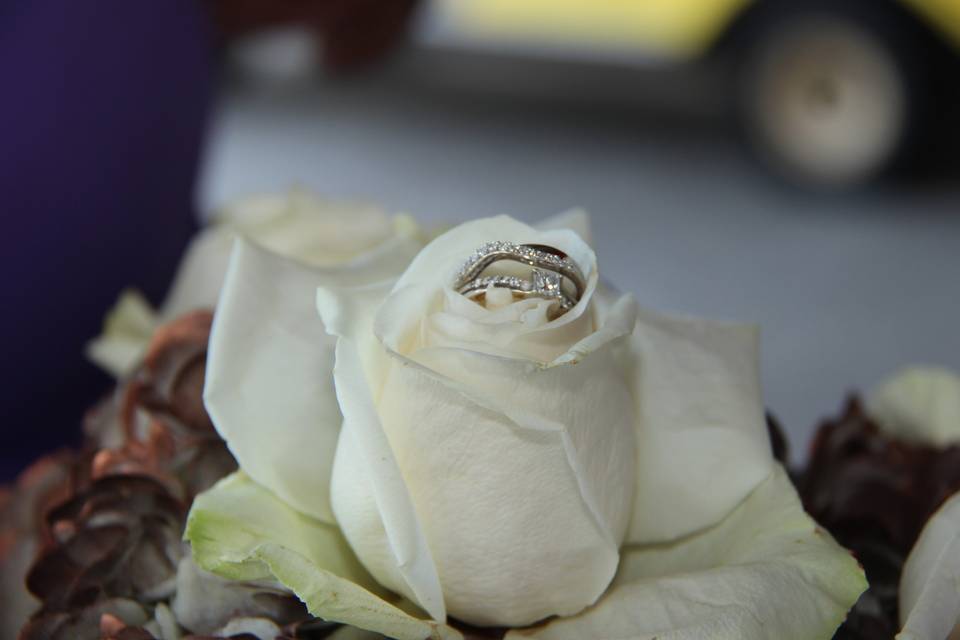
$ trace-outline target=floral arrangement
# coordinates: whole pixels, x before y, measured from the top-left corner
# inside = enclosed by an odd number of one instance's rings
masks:
[[[327,203],[299,192],[244,202],[221,213],[189,250],[166,305],[155,311],[134,293],[125,293],[90,348],[90,357],[120,377],[116,390],[85,417],[86,446],[39,460],[0,501],[4,637],[176,640],[190,638],[674,638],[881,638],[944,640],[960,617],[960,497],[960,376],[940,370],[909,370],[820,428],[806,470],[789,472],[782,435],[764,412],[758,374],[758,336],[752,326],[672,316],[642,308],[602,283],[586,216],[574,211],[531,226],[504,216],[468,222],[438,235],[426,233],[409,217]],[[508,270],[491,277],[485,270],[495,262]]]

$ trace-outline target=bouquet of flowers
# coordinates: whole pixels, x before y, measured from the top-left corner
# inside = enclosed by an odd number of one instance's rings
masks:
[[[914,369],[894,378],[864,402],[853,397],[839,417],[820,426],[805,470],[788,469],[785,439],[763,406],[759,383],[757,332],[753,326],[672,316],[644,308],[602,282],[585,213],[572,211],[531,226],[503,216],[469,222],[439,234],[425,232],[408,216],[391,217],[374,208],[331,204],[299,192],[229,206],[193,241],[165,306],[155,311],[133,292],[124,294],[88,353],[119,378],[116,389],[85,416],[85,447],[37,460],[0,499],[4,637],[73,639],[302,638],[671,638],[881,638],[942,640],[954,631],[960,612],[960,376],[937,369]]]

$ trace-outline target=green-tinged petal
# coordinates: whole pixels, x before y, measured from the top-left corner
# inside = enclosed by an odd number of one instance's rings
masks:
[[[786,473],[779,467],[730,514],[715,527],[672,543],[623,549],[619,574],[600,602],[580,615],[530,629],[509,632],[506,639],[535,638],[542,640],[705,640],[808,640],[829,639],[868,583],[856,560],[806,515]]]
[[[275,579],[294,592],[315,616],[383,634],[398,640],[421,640],[431,638],[461,638],[460,634],[447,626],[415,617],[400,607],[406,606],[390,596],[377,585],[356,559],[337,527],[301,514],[252,481],[243,472],[236,472],[196,498],[190,513],[185,536],[192,546],[194,559],[199,566],[228,579],[243,580]]]
[[[900,616],[904,626],[897,640],[939,640],[960,638],[960,492],[948,500],[928,522],[908,558],[901,577],[900,590]]]
[[[86,344],[86,355],[94,363],[116,377],[121,377],[131,372],[144,355],[152,335],[160,322],[156,313],[139,291],[125,289],[106,316],[102,333]]]
[[[938,446],[947,446],[960,443],[960,374],[943,368],[914,366],[905,369],[883,383],[868,399],[868,412],[890,434],[909,441]]]

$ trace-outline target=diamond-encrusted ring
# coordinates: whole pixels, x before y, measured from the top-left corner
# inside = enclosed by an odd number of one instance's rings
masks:
[[[485,293],[490,286],[507,289],[520,299],[535,297],[555,300],[559,303],[560,309],[564,312],[572,308],[577,303],[560,289],[560,277],[557,273],[544,272],[534,268],[532,281],[513,276],[492,276],[480,277],[466,284],[459,289],[459,293],[471,299],[476,299]]]
[[[586,287],[586,282],[578,266],[563,252],[551,246],[541,245],[516,244],[504,241],[497,241],[484,244],[467,259],[457,274],[453,287],[460,293],[472,299],[480,297],[490,286],[509,289],[516,296],[522,298],[537,297],[556,300],[562,313],[573,307],[583,294]],[[485,270],[495,263],[503,260],[521,263],[533,267],[531,280],[511,275],[482,275]],[[570,283],[566,291],[563,286]]]
[[[575,288],[575,297],[578,301],[586,287],[586,282],[578,266],[563,252],[556,248],[545,245],[519,245],[504,241],[496,241],[484,244],[473,253],[464,263],[457,275],[454,288],[459,289],[467,283],[475,279],[492,264],[501,260],[508,260],[555,272],[569,280]]]

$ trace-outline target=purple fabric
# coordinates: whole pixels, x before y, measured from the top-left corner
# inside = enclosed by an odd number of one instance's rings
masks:
[[[7,479],[38,454],[77,440],[84,410],[109,388],[109,379],[85,362],[82,351],[85,341],[99,332],[104,313],[125,286],[136,285],[155,302],[161,298],[194,225],[192,201],[201,137],[210,94],[212,62],[211,33],[206,16],[197,0],[99,0],[93,3],[70,0],[20,0],[0,8],[0,189],[3,229],[0,268],[3,296],[0,337],[3,341],[0,439],[0,479]]]

